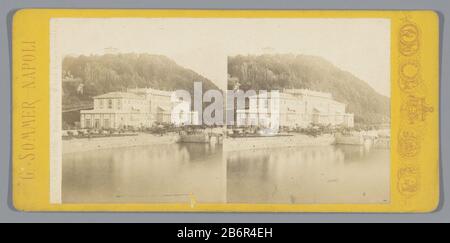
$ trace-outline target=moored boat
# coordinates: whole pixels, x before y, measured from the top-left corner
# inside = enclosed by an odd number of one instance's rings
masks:
[[[357,132],[353,133],[339,133],[335,134],[336,142],[336,144],[349,145],[364,145],[365,141],[365,137],[360,133],[355,133]]]
[[[213,134],[205,133],[199,132],[201,133],[186,133],[180,134],[180,138],[179,138],[178,142],[185,143],[203,143],[216,144],[220,144],[222,141],[221,136],[218,134]]]

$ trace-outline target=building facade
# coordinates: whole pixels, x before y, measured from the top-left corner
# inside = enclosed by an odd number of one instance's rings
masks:
[[[111,128],[138,127],[143,126],[150,123],[150,117],[147,111],[149,108],[144,98],[133,93],[123,92],[111,92],[94,97],[94,108],[91,110],[80,110],[80,124],[82,128],[93,128],[98,129],[102,128],[106,129]]]
[[[137,88],[135,89],[128,89],[127,92],[112,92],[93,97],[94,101],[94,106],[92,110],[80,110],[80,124],[82,128],[106,129],[113,128],[115,129],[132,127],[137,128],[150,127],[157,123],[174,123],[181,126],[183,122],[179,122],[182,116],[184,123],[194,124],[198,119],[192,111],[187,114],[172,114],[172,110],[175,105],[178,105],[184,101],[171,101],[172,92],[146,88]],[[190,104],[185,105],[190,106]]]
[[[250,126],[249,125],[261,124],[260,119],[261,116],[266,117],[279,114],[279,125],[282,127],[299,127],[304,128],[313,125],[325,125],[349,127],[354,127],[354,115],[350,113],[346,113],[346,104],[334,100],[332,94],[304,89],[285,89],[275,97],[272,97],[270,92],[265,95],[260,94],[249,97],[248,108],[243,110],[236,110],[238,125]],[[275,112],[277,114],[271,114]],[[277,107],[272,106],[277,105]]]

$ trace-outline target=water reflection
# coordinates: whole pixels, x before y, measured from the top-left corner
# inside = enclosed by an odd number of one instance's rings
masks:
[[[226,154],[227,162],[227,201],[231,203],[378,203],[389,202],[389,150],[372,150],[359,146],[318,146],[316,147],[288,148],[261,150],[249,150]]]
[[[109,149],[64,155],[63,162],[63,173],[62,192],[63,202],[69,203],[88,202],[100,203],[104,202],[115,203],[125,202],[129,203],[154,202],[190,202],[191,198],[204,202],[225,202],[225,170],[220,148],[202,144],[174,144],[170,145],[145,146],[114,149]]]
[[[63,168],[62,195],[64,203],[158,203],[189,202],[193,197],[197,202],[214,203],[371,203],[387,202],[389,198],[389,151],[372,149],[361,146],[330,146],[283,148],[260,150],[252,150],[223,153],[220,146],[213,146],[201,144],[173,144],[171,145],[147,146],[98,150],[64,155],[63,160]]]

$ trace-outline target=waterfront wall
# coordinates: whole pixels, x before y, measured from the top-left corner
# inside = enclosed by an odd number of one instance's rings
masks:
[[[177,142],[179,138],[178,134],[168,134],[161,136],[157,135],[140,133],[134,136],[105,137],[93,138],[82,138],[80,139],[76,138],[62,141],[62,148],[63,154],[72,153],[95,150],[112,148],[127,147],[139,146],[159,144],[169,144]]]
[[[223,140],[223,151],[233,151],[253,149],[262,149],[282,147],[310,146],[320,146],[333,144],[336,141],[333,135],[328,134],[315,137],[301,134],[296,134],[292,135],[281,136],[251,137],[228,137]]]

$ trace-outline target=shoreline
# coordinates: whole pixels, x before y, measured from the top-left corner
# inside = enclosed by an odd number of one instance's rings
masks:
[[[229,137],[223,140],[223,151],[234,151],[254,149],[266,149],[271,148],[290,147],[313,146],[324,146],[333,144],[335,141],[335,137],[332,135],[323,135],[315,137],[307,135],[301,134],[294,134],[290,136],[280,136],[268,137],[271,139],[263,139],[260,137]]]
[[[129,136],[106,137],[88,138],[76,138],[68,140],[62,140],[62,154],[67,154],[71,153],[91,151],[101,149],[119,148],[124,147],[129,147],[151,145],[160,145],[176,143],[179,138],[179,134],[168,134],[162,136],[144,133],[138,133],[137,135]]]
[[[151,145],[163,145],[176,143],[180,141],[180,135],[176,133],[170,133],[163,135],[158,135],[146,133],[138,133],[131,136],[110,136],[102,137],[80,138],[75,138],[67,140],[62,140],[62,154],[66,154],[104,149],[131,147]],[[326,134],[318,136],[313,136],[302,134],[291,134],[291,135],[267,137],[254,136],[242,137],[224,137],[221,143],[224,151],[235,151],[253,149],[262,149],[282,147],[318,146],[322,146],[334,144],[337,142],[336,135]],[[385,142],[387,145],[381,145],[378,147],[386,147],[391,143]]]

